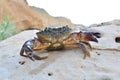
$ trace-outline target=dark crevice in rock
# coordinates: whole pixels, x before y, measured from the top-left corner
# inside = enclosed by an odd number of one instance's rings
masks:
[[[120,43],[120,37],[116,37],[115,40],[115,42]]]
[[[50,72],[49,71],[48,76],[52,76],[54,74]]]

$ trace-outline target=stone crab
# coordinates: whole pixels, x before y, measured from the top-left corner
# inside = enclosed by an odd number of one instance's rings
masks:
[[[41,57],[37,55],[36,55],[34,51],[39,50],[45,50],[49,51],[58,50],[70,48],[77,48],[75,47],[81,48],[84,54],[84,58],[83,56],[84,60],[87,56],[90,57],[90,51],[92,50],[92,46],[90,45],[89,41],[98,42],[97,38],[99,38],[100,34],[99,32],[87,32],[89,31],[84,32],[80,31],[81,32],[72,32],[72,29],[67,26],[61,26],[63,27],[53,28],[47,27],[43,30],[40,31],[35,34],[37,34],[37,38],[31,39],[27,41],[24,43],[20,52],[20,55],[26,57],[27,57],[34,61],[34,60],[38,60],[45,59]]]

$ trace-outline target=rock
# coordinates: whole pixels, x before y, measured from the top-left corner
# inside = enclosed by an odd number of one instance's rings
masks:
[[[67,25],[72,28],[73,28],[74,25],[73,24],[70,20],[64,17],[55,17],[48,14],[44,9],[35,7],[36,6],[31,6],[32,9],[38,12],[39,12],[40,15],[43,23],[43,26],[47,27],[51,26],[55,27],[53,26],[63,26]]]
[[[28,4],[27,0],[24,0],[24,1],[28,6]]]
[[[36,11],[40,13],[46,14],[46,15],[50,16],[48,12],[46,12],[43,8],[39,8],[34,6],[28,6],[31,8]]]
[[[96,49],[114,50],[120,51],[120,24],[119,26],[120,22],[119,20],[114,20],[114,21],[102,23],[103,24],[92,24],[91,26],[87,27],[86,27],[82,25],[75,25],[75,29],[74,30],[78,32],[79,31],[87,31],[96,32],[100,32],[101,34],[101,38],[98,38],[99,43],[98,41],[98,43],[90,42],[93,46],[92,47]]]
[[[1,0],[0,2],[0,6],[1,14],[0,21],[3,21],[5,16],[8,16],[9,17],[9,21],[14,24],[16,25],[16,30],[20,31],[23,30],[30,29],[35,27],[36,28],[42,28],[43,26],[42,20],[41,19],[38,13],[29,8],[29,6],[22,0]]]
[[[92,30],[90,31],[97,31],[101,33],[102,35],[103,36],[99,39],[99,43],[98,44],[92,43],[94,44],[94,48],[104,49],[119,50],[120,50],[120,24],[119,26],[120,22],[119,20],[113,20],[115,21],[107,22],[100,25],[102,26],[98,26],[94,27],[95,26],[88,27]]]
[[[88,27],[95,27],[104,26],[113,25],[120,26],[120,20],[116,19],[115,20],[106,22],[103,22],[99,24],[92,24]]]
[[[7,16],[9,17],[10,23],[12,23],[16,25],[16,29],[18,32],[29,29],[42,29],[46,27],[53,26],[69,25],[70,27],[73,26],[73,25],[70,20],[69,20],[65,18],[55,18],[47,14],[42,12],[44,10],[39,11],[39,12],[35,10],[34,9],[29,7],[26,2],[26,0],[0,0],[0,12],[1,10],[0,17],[0,22],[3,22],[4,21],[4,17]]]
[[[118,28],[116,29],[119,30],[119,26],[115,26],[111,25],[111,26],[92,27],[92,29],[102,32],[103,36],[103,37],[99,39],[99,43],[97,44],[92,44],[92,46],[96,48],[91,51],[91,57],[89,58],[83,59],[83,51],[82,53],[81,49],[74,49],[58,51],[46,52],[44,52],[48,54],[49,54],[47,59],[42,60],[38,61],[37,60],[35,61],[34,62],[27,58],[22,57],[19,53],[22,46],[25,41],[32,38],[36,36],[35,33],[39,31],[35,30],[33,30],[25,31],[21,32],[21,33],[7,39],[1,42],[0,43],[0,67],[0,79],[3,80],[119,80],[120,78],[120,69],[119,71],[120,65],[120,52],[112,49],[119,49],[115,46],[117,45],[118,47],[118,44],[114,42],[114,43],[109,41],[113,41],[113,39],[111,39],[118,35],[116,35],[117,33],[114,28]],[[36,54],[40,55],[45,53],[43,53],[36,52]],[[112,31],[112,34],[109,32]],[[108,49],[109,47],[110,49],[110,50]],[[106,49],[108,50],[103,50]],[[22,61],[22,66],[21,64]]]

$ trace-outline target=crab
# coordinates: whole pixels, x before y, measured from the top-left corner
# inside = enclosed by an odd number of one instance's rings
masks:
[[[32,61],[39,60],[43,59],[43,58],[35,54],[35,51],[38,50],[45,50],[49,51],[60,50],[64,49],[77,48],[75,47],[81,48],[84,54],[83,58],[84,60],[87,56],[90,57],[90,52],[92,49],[92,47],[90,43],[88,42],[91,41],[98,43],[97,37],[98,39],[100,35],[100,33],[98,32],[81,32],[83,31],[77,32],[72,32],[72,29],[67,26],[61,26],[63,27],[54,28],[46,27],[45,29],[40,31],[35,34],[37,34],[37,38],[31,39],[25,42],[22,47],[20,53],[21,56],[30,58]]]

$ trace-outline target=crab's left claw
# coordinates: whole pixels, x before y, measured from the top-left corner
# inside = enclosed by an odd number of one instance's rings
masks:
[[[98,43],[98,41],[96,37],[94,36],[92,36],[91,41]]]
[[[84,33],[85,41],[92,41],[98,43],[98,40],[97,39],[100,34],[101,33],[95,32],[86,32]]]
[[[101,38],[101,33],[97,32],[91,32],[91,35],[92,33],[95,37],[100,38]]]

